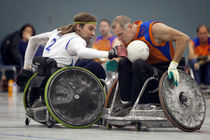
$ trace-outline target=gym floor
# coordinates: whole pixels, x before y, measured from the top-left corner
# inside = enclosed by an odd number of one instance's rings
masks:
[[[135,131],[135,127],[116,128],[112,128],[112,130],[108,130],[103,126],[99,126],[95,125],[89,128],[83,129],[71,129],[63,126],[59,124],[54,126],[53,128],[49,128],[46,126],[38,123],[32,120],[31,121],[29,126],[26,126],[24,122],[25,120],[25,111],[23,105],[22,97],[23,93],[19,93],[17,97],[8,97],[7,93],[0,93],[0,140],[29,140],[27,139],[37,140],[89,140],[87,139],[94,140],[127,140],[142,139],[169,140],[167,139],[173,140],[177,139],[188,140],[205,140],[210,139],[210,99],[206,99],[206,103],[207,107],[206,117],[203,125],[200,131],[192,132],[184,132],[176,128],[168,128],[144,129],[140,131]]]

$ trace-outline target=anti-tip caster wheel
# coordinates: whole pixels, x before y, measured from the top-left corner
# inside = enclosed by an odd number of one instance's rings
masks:
[[[95,123],[98,125],[102,125],[103,123],[103,119],[101,118]]]
[[[112,125],[111,125],[107,123],[106,124],[106,129],[108,129],[108,130],[112,129]]]
[[[142,130],[141,129],[141,123],[139,122],[137,122],[135,126],[135,130],[138,131]]]
[[[30,120],[31,119],[27,118],[25,120],[25,125],[28,126],[30,122]]]
[[[52,128],[54,126],[54,122],[50,121],[45,124],[50,128]]]

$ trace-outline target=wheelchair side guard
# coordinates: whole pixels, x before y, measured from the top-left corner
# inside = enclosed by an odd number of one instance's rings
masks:
[[[105,107],[108,108],[109,108],[113,97],[112,98],[113,94],[113,91],[116,87],[118,80],[117,78],[112,85],[107,95],[105,103]]]
[[[70,66],[56,71],[53,75],[49,78],[45,87],[45,102],[48,110],[55,120],[65,126],[72,128],[85,128],[90,126],[97,122],[101,118],[105,102],[105,94],[104,89],[101,83],[97,77],[93,74],[87,70],[79,67],[74,67]],[[77,84],[79,79],[82,85]]]
[[[205,101],[202,95],[199,87],[195,80],[193,79],[183,71],[179,70],[180,77],[180,81],[178,86],[177,87],[168,79],[167,72],[164,73],[161,78],[159,84],[159,96],[160,102],[165,114],[167,117],[172,123],[174,125],[180,129],[184,131],[190,132],[195,131],[201,128],[202,124],[203,124],[206,112],[206,106]]]
[[[28,81],[24,89],[23,98],[23,103],[25,111],[27,107],[26,106],[26,102],[27,98],[26,100],[27,95],[26,95],[28,91],[29,87],[31,83],[31,80],[39,73],[35,73]]]

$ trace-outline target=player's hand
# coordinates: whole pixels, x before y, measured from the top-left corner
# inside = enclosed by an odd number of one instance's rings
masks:
[[[108,60],[105,64],[106,71],[111,71],[116,72],[118,68],[118,62],[115,60]]]
[[[108,58],[110,59],[118,57],[127,57],[127,50],[124,46],[120,45],[114,47],[109,51]]]
[[[179,73],[177,69],[178,63],[177,63],[173,61],[171,61],[171,62],[168,69],[168,76],[169,80],[173,80],[173,84],[177,86],[178,86],[179,82]]]
[[[17,85],[21,87],[24,87],[30,78],[32,77],[33,73],[32,71],[24,69],[22,69],[20,73],[17,75],[16,80]]]

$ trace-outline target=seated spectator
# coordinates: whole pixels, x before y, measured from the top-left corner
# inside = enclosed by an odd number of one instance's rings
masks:
[[[26,24],[22,26],[20,30],[14,32],[6,36],[3,40],[1,46],[1,51],[2,63],[5,65],[15,65],[16,67],[17,73],[18,73],[23,65],[25,53],[29,38],[34,35],[35,35],[35,31],[34,27],[30,24]],[[8,70],[4,73],[6,74],[2,76],[3,78],[3,82],[1,83],[4,83],[4,87],[3,91],[7,91],[7,86],[9,78],[14,80],[15,75],[14,71]],[[43,47],[39,47],[39,48],[36,54],[37,55],[39,56],[42,55]]]
[[[209,30],[207,26],[205,25],[200,25],[197,29],[197,35],[198,37],[193,40],[189,43],[189,54],[190,66],[193,71],[194,77],[197,82],[200,86],[202,84],[206,85],[210,85],[210,37],[208,36],[209,32]]]
[[[3,39],[1,46],[1,53],[2,61],[4,65],[15,65],[18,71],[20,70],[23,64],[25,53],[26,47],[28,43],[29,38],[34,35],[35,35],[35,31],[34,27],[30,24],[24,24],[21,29],[10,34],[5,37],[5,39]],[[38,56],[42,54],[43,49],[41,46],[37,52],[37,54]]]
[[[23,37],[23,33],[26,28],[27,28],[29,24],[25,24],[21,29],[10,34],[6,36],[1,45],[1,51],[2,61],[4,65],[15,65],[18,71],[19,69],[20,71],[21,65],[21,55],[18,48],[19,44]],[[34,35],[35,33],[34,28],[32,28],[31,34]]]
[[[119,40],[111,33],[111,25],[110,21],[106,19],[102,19],[101,21],[100,19],[99,26],[99,31],[101,35],[97,37],[93,44],[93,48],[99,50],[104,51],[108,51],[113,47],[120,44]],[[107,60],[105,59],[96,59],[97,62],[103,63]]]
[[[27,24],[23,27],[25,27],[23,31],[22,32],[22,39],[19,43],[19,47],[18,48],[21,55],[22,62],[21,63],[22,65],[21,66],[23,65],[25,56],[25,52],[28,44],[28,42],[31,36],[35,35],[35,31],[33,26],[29,24]],[[36,56],[42,56],[43,50],[44,47],[40,46],[37,51],[35,55]]]

